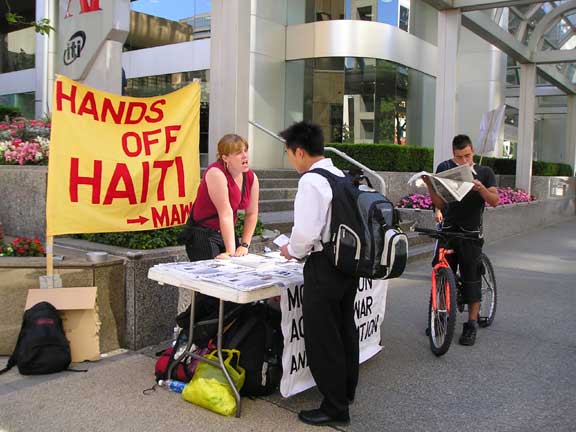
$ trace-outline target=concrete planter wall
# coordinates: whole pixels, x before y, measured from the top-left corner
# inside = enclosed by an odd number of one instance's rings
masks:
[[[55,238],[56,245],[87,251],[105,251],[112,255],[123,259],[125,271],[125,302],[124,306],[126,319],[125,323],[126,347],[133,350],[156,344],[171,337],[173,330],[178,309],[189,304],[189,291],[166,285],[161,285],[147,278],[149,268],[157,264],[171,262],[184,261],[188,259],[184,247],[180,246],[151,250],[135,250],[68,238]],[[267,243],[264,239],[255,236],[250,249],[252,253],[261,252]]]
[[[45,209],[47,177],[47,166],[0,166],[0,221],[3,225],[4,233],[8,235],[31,237],[37,237],[44,241],[46,228]]]
[[[540,200],[527,203],[521,203],[486,209],[484,216],[484,235],[487,242],[491,242],[556,223],[567,219],[576,216],[575,200],[571,198],[553,198],[546,200]],[[418,226],[428,228],[434,228],[435,224],[432,210],[400,209],[400,214],[403,221],[413,221]]]
[[[47,166],[0,166],[0,221],[3,225],[5,234],[31,237],[36,236],[43,240],[45,236],[45,214],[44,205],[46,198]],[[532,194],[539,199],[547,199],[553,197],[558,197],[558,192],[562,189],[565,197],[574,195],[576,179],[567,177],[532,177]],[[403,197],[411,193],[423,193],[426,189],[407,186],[407,181],[415,173],[391,172],[380,172],[386,182],[389,197],[395,204]],[[503,187],[514,186],[514,176],[497,176],[498,184]]]
[[[119,259],[112,259],[102,263],[93,263],[82,260],[66,260],[55,263],[55,273],[60,274],[64,287],[82,287],[97,286],[97,301],[99,317],[101,322],[100,335],[100,350],[104,353],[126,346],[126,331],[124,280],[124,261]],[[0,355],[10,355],[14,349],[22,321],[28,290],[39,288],[39,276],[46,274],[46,264],[44,258],[0,257],[0,326]]]

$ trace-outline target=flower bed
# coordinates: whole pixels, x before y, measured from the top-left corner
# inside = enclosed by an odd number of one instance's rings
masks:
[[[498,187],[499,202],[498,203],[499,206],[534,201],[535,197],[519,189],[515,189],[508,187],[504,188]],[[396,207],[403,208],[429,210],[433,208],[432,200],[428,194],[411,194],[402,198]]]
[[[18,237],[10,243],[6,244],[0,239],[0,257],[41,257],[45,256],[44,249],[41,244],[39,239],[35,237],[31,239],[23,237]]]
[[[15,119],[8,123],[4,122],[0,122],[0,165],[46,165],[48,160],[50,131],[50,124],[41,120],[35,120]]]

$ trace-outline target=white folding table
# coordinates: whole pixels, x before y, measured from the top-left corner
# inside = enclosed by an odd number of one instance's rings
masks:
[[[233,302],[239,304],[245,304],[278,296],[280,296],[282,288],[278,285],[273,285],[248,291],[242,291],[220,285],[203,280],[195,279],[183,279],[164,271],[160,271],[153,267],[149,270],[148,278],[156,281],[162,285],[166,284],[180,288],[191,290],[191,306],[189,334],[187,345],[183,353],[170,364],[167,376],[170,377],[173,369],[178,363],[187,357],[191,357],[214,365],[222,370],[234,393],[237,402],[236,417],[240,417],[241,407],[241,400],[240,395],[229,375],[224,365],[222,355],[222,340],[224,316],[224,301]],[[217,344],[218,362],[210,360],[191,351],[193,337],[195,296],[196,292],[219,299],[218,329],[217,332]]]

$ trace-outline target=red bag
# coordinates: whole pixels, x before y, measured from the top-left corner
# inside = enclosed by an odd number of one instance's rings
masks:
[[[200,360],[188,357],[183,363],[179,363],[173,370],[171,379],[183,382],[189,382],[191,379]],[[157,361],[155,367],[155,372],[156,380],[166,380],[166,377],[168,366],[173,359],[174,347],[170,347],[163,352]],[[193,352],[198,355],[203,356],[211,352],[211,348],[196,348]]]

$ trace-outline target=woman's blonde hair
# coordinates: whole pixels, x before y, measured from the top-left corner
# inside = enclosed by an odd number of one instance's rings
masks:
[[[226,155],[227,156],[231,154],[236,153],[243,150],[248,150],[248,144],[246,140],[240,136],[235,134],[227,134],[222,137],[218,143],[218,148],[217,155],[218,159],[222,159],[222,156]]]

